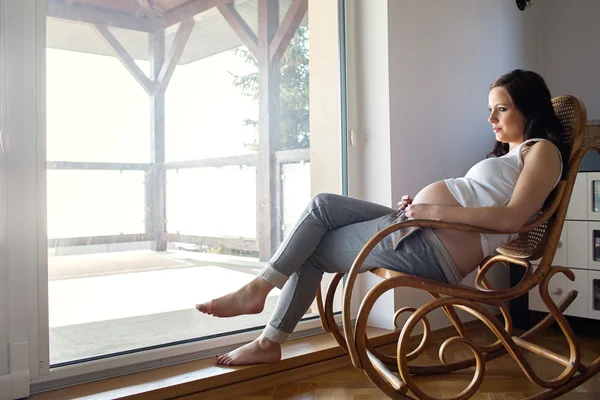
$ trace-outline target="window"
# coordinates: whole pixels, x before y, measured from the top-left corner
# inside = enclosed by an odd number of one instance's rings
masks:
[[[47,389],[50,381],[175,356],[182,357],[256,336],[268,318],[279,293],[274,291],[263,314],[226,320],[209,319],[196,312],[192,305],[235,289],[254,277],[290,229],[313,192],[342,192],[342,170],[339,97],[340,66],[327,58],[339,41],[335,14],[321,10],[312,19],[307,0],[247,0],[212,2],[197,0],[116,1],[90,0],[0,1],[2,74],[0,106],[9,105],[6,117],[0,114],[0,129],[7,125],[9,134],[0,134],[0,174],[2,216],[0,258],[0,318],[7,318],[11,331],[0,325],[0,375],[11,374],[9,365],[29,365],[31,381]],[[320,327],[311,309],[299,331]],[[7,158],[2,150],[7,142],[10,150]],[[9,349],[19,363],[8,360]],[[10,257],[2,250],[11,247]]]
[[[249,0],[223,4],[198,12],[198,7],[176,7],[173,2],[139,4],[135,2],[48,2],[46,67],[47,73],[47,119],[50,363],[54,366],[264,326],[277,299],[277,290],[269,297],[265,313],[231,320],[217,319],[196,313],[192,305],[231,292],[254,277],[281,241],[286,229],[310,198],[309,62],[307,1],[254,1]],[[123,18],[113,22],[108,16],[118,12]],[[257,26],[263,17],[268,28]]]

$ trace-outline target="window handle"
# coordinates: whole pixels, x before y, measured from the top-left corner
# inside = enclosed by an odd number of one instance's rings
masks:
[[[352,147],[356,146],[356,134],[354,129],[351,129],[350,132],[350,142]]]
[[[0,150],[3,154],[5,151],[4,140],[4,136],[6,129],[5,127],[1,128],[0,129]]]

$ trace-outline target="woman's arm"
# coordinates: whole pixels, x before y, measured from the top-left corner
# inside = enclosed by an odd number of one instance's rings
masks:
[[[504,232],[513,232],[519,228],[514,226],[515,216],[515,210],[508,207],[493,206],[491,207],[471,207],[467,208],[460,206],[446,206],[426,204],[417,204],[408,207],[406,213],[407,219],[423,219],[466,224],[478,227]]]
[[[514,232],[523,226],[534,214],[540,207],[551,192],[555,184],[560,171],[560,156],[555,146],[551,143],[544,141],[540,141],[528,149],[523,155],[524,165],[509,203],[504,206],[466,208],[458,206],[443,206],[424,204],[411,205],[406,208],[406,216],[410,219],[429,219],[441,221],[461,223],[504,232]]]

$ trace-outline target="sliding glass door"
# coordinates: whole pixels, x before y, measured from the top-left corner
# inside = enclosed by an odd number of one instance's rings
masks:
[[[217,319],[197,313],[193,305],[229,293],[252,279],[276,249],[311,196],[311,169],[312,161],[310,69],[309,0],[166,1],[50,0],[46,1],[47,167],[48,269],[50,348],[50,365],[56,366],[258,329],[266,324],[279,295],[277,289],[269,296],[264,313],[231,319]],[[342,171],[338,161],[332,168]]]

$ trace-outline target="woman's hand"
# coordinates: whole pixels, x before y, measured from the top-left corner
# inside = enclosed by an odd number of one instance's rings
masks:
[[[436,212],[439,206],[431,204],[410,204],[405,209],[405,216],[409,219],[420,219],[437,220]]]
[[[412,204],[413,200],[410,196],[411,195],[404,195],[406,196],[402,196],[401,201],[397,203],[398,207],[398,211],[402,211],[402,210],[406,209],[406,207]]]

